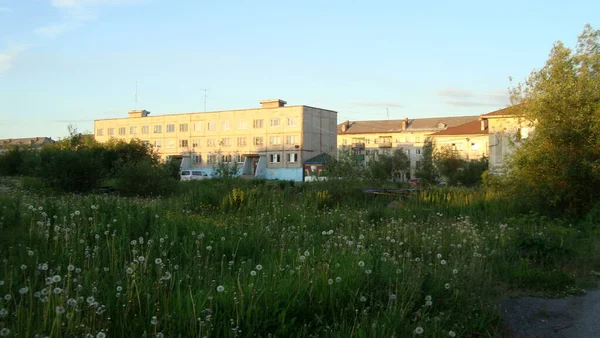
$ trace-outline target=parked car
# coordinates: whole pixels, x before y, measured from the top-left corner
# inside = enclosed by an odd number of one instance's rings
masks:
[[[409,179],[407,183],[412,186],[415,187],[419,186],[421,182],[422,181],[418,178],[412,178],[414,179]]]
[[[192,169],[188,170],[182,170],[180,173],[181,181],[186,181],[197,180],[208,179],[209,177],[204,171],[196,169]]]

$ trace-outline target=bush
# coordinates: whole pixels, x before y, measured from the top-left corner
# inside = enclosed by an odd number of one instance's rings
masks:
[[[98,187],[104,179],[106,173],[102,164],[102,158],[99,154],[99,148],[93,149],[84,148],[77,150],[65,149],[45,148],[40,152],[41,160],[41,166],[40,175],[43,180],[55,189],[68,192],[88,192],[93,189]]]
[[[115,187],[121,195],[136,196],[152,196],[167,195],[173,193],[177,186],[177,181],[170,176],[167,164],[155,164],[150,160],[146,159],[138,162],[131,162],[121,165],[115,177]]]

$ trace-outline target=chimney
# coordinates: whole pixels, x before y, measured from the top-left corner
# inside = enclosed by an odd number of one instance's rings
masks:
[[[266,100],[260,101],[261,107],[262,108],[273,108],[284,107],[287,103],[286,101],[279,99],[275,99],[271,100]]]
[[[145,110],[132,110],[128,112],[129,118],[134,118],[147,117],[150,112]]]
[[[488,122],[487,119],[482,119],[481,122],[481,131],[485,131],[486,130],[488,126]]]
[[[408,126],[408,117],[404,117],[406,118],[402,121],[401,128],[401,130],[406,130]]]
[[[341,127],[341,131],[344,132],[345,132],[349,129],[350,125],[350,121],[349,120],[345,120],[347,121],[344,121]]]

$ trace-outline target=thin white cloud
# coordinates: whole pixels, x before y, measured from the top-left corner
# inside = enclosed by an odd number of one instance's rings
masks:
[[[23,52],[29,48],[29,46],[24,44],[19,44],[21,45],[16,45],[10,46],[5,50],[0,52],[0,73],[6,72],[10,70],[16,57]]]
[[[355,102],[355,105],[365,107],[381,107],[385,108],[398,107],[404,107],[404,104],[403,104],[399,102],[386,102],[375,101],[371,102]]]
[[[5,12],[5,13],[9,13],[12,12],[12,9],[7,7],[0,7],[0,13]]]
[[[52,24],[35,29],[35,33],[39,35],[44,37],[53,38],[58,36],[64,33],[77,27],[79,25],[74,22],[66,22],[62,23]]]
[[[436,95],[445,98],[444,103],[449,105],[463,107],[475,107],[498,106],[502,106],[507,105],[510,101],[508,92],[503,90],[498,90],[486,93],[478,93],[468,90],[457,88],[446,88],[436,92]]]

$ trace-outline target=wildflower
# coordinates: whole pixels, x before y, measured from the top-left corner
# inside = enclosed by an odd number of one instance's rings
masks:
[[[158,332],[156,335],[156,338],[164,338],[164,334],[162,332]]]
[[[67,267],[68,272],[69,271],[73,271],[75,270],[75,266],[71,264],[70,263]]]
[[[86,298],[86,302],[90,305],[91,305],[95,302],[95,298],[92,296],[90,296]]]
[[[72,307],[76,306],[77,302],[74,298],[69,298],[67,301],[67,305],[71,306]]]
[[[12,295],[10,294],[6,294],[4,297],[5,301],[7,301],[7,302],[11,300],[12,299]]]
[[[0,280],[0,286],[3,286],[4,284],[4,280]]]
[[[437,256],[438,259],[441,259],[442,257],[442,255],[438,253]]]
[[[2,328],[4,329],[0,330],[0,336],[8,336],[10,334],[10,330],[7,328]]]
[[[304,255],[301,255],[299,258],[301,262],[304,262],[306,258]]]
[[[451,284],[447,283],[444,285],[445,289],[450,289],[450,285]]]
[[[161,279],[167,281],[165,280],[170,280],[171,278],[171,273],[167,271],[163,277],[161,277]]]
[[[397,296],[394,294],[390,294],[390,300],[394,301],[395,300],[397,299]]]
[[[333,279],[328,279],[328,284],[331,285],[334,283]]]
[[[336,282],[339,283],[343,280],[342,279],[341,277],[336,277]]]
[[[56,306],[55,309],[55,313],[57,314],[61,314],[65,312],[65,308],[61,306]]]
[[[424,330],[423,328],[419,326],[419,328],[418,326],[415,330],[415,334],[419,335],[423,334]]]
[[[158,320],[156,316],[152,316],[151,321],[150,321],[152,325],[156,325],[158,324]]]
[[[432,296],[431,295],[427,295],[425,298],[426,301],[431,301],[432,300]]]
[[[20,266],[21,270],[23,270],[27,269],[27,266],[23,264],[23,265]]]
[[[457,334],[453,331],[451,329],[448,333],[449,336],[451,337],[455,337],[456,335]]]
[[[446,260],[442,260],[440,261],[441,265],[446,265],[447,261],[446,263]]]
[[[61,281],[61,279],[60,275],[56,275],[52,277],[52,279],[53,283],[57,283]]]
[[[123,288],[121,287],[123,286],[117,286],[116,290],[118,291],[116,292],[121,292]]]
[[[96,338],[106,338],[106,334],[103,332],[98,332],[96,336]]]
[[[133,269],[130,267],[129,266],[126,270],[126,272],[129,276],[130,275],[133,273]]]
[[[139,262],[142,263],[145,261],[145,257],[143,256],[139,256],[138,259]],[[159,264],[158,262],[157,264]]]
[[[256,266],[256,269],[257,271],[261,271],[263,269],[262,264],[261,266],[260,264]]]
[[[22,295],[26,294],[29,290],[29,288],[28,287],[24,287],[20,289],[19,288],[19,293]]]
[[[207,252],[208,251],[211,251],[212,249],[212,245],[211,247],[210,245],[206,247]]]
[[[366,302],[367,301],[366,297],[362,296],[361,296],[359,300],[361,301],[359,302]]]
[[[219,292],[223,292],[225,290],[224,286],[220,285],[217,287],[217,291]]]
[[[253,270],[250,272],[251,277],[252,276],[256,276],[257,272]]]
[[[29,249],[28,254],[29,256],[33,256],[34,255],[34,251],[30,250]]]
[[[358,263],[359,267],[364,267],[365,264],[364,261],[359,261]]]
[[[8,316],[8,310],[7,310],[3,308],[4,309],[0,309],[0,318],[5,317],[7,314]]]
[[[427,302],[426,300],[426,306],[432,306],[432,301],[428,300]]]
[[[453,274],[457,274],[458,272],[458,270],[457,269],[453,269],[452,273],[453,271]]]
[[[368,275],[370,275],[372,272],[372,270],[368,269],[364,271],[366,272],[365,273]]]

